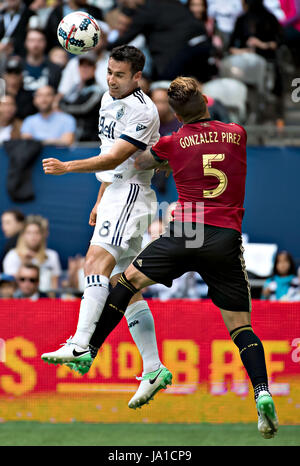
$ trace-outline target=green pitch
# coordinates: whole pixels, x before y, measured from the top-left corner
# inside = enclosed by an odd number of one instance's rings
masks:
[[[83,423],[57,424],[19,421],[21,422],[5,422],[0,424],[0,446],[300,446],[300,426],[281,426],[275,439],[265,440],[259,435],[256,424],[87,424]]]

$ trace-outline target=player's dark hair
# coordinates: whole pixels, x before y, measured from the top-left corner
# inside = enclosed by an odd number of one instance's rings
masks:
[[[110,57],[117,61],[126,62],[130,63],[132,72],[133,75],[139,71],[143,70],[145,63],[145,57],[142,51],[133,46],[127,45],[123,45],[114,48],[111,52]]]
[[[204,117],[207,111],[207,107],[205,99],[201,92],[199,83],[196,79],[188,77],[179,77],[172,81],[169,87],[168,92],[169,104],[175,112],[177,114],[183,118],[184,124]]]

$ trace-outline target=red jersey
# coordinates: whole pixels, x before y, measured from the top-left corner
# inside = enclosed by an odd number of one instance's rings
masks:
[[[227,124],[209,119],[205,119],[186,124],[175,133],[163,137],[152,147],[151,151],[154,157],[161,161],[167,160],[172,169],[179,199],[174,214],[174,220],[198,222],[221,227],[234,229],[240,232],[244,211],[243,205],[245,192],[246,170],[246,145],[247,135],[245,129],[239,125],[234,123]]]

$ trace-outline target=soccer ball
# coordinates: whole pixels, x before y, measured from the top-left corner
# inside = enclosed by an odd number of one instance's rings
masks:
[[[98,43],[100,39],[100,29],[95,19],[87,13],[80,11],[76,11],[65,16],[58,25],[57,32],[58,41],[63,48],[72,54],[79,55],[84,53],[94,48]]]

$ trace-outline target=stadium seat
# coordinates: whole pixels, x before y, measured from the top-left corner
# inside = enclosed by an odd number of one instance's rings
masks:
[[[264,58],[259,55],[252,53],[244,53],[236,55],[231,55],[221,60],[219,68],[221,78],[234,78],[248,85],[255,87],[259,93],[263,94],[265,90],[267,71],[268,71],[267,62]]]
[[[231,121],[242,124],[246,122],[246,118],[247,98],[248,92],[246,84],[243,83],[236,79],[230,78],[218,78],[203,84],[203,93],[219,101],[227,108]]]

